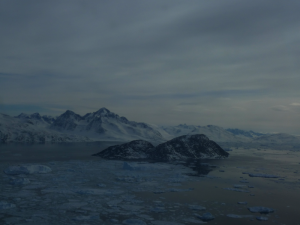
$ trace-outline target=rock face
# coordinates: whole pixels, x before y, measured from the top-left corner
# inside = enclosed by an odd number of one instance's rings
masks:
[[[209,140],[205,135],[199,134],[195,135],[184,135],[159,145],[155,147],[150,143],[146,141],[138,140],[127,143],[120,145],[112,146],[98,153],[93,155],[108,159],[148,159],[158,161],[167,161],[192,159],[215,158],[226,158],[229,154],[225,151],[218,145],[214,142]]]
[[[144,159],[149,158],[150,153],[154,150],[154,146],[149,142],[141,140],[136,140],[128,143],[123,144],[119,145],[111,146],[104,150],[98,153],[93,155],[94,156],[98,156],[107,159]]]
[[[151,153],[151,157],[156,160],[165,161],[180,160],[184,160],[190,158],[196,159],[211,158],[226,158],[229,154],[225,151],[216,143],[208,139],[205,135],[201,134],[196,134],[194,135],[184,135],[173,139],[157,146],[153,152]]]

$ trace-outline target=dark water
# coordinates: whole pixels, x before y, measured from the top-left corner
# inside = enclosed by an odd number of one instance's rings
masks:
[[[184,187],[194,188],[194,192],[188,192],[180,194],[176,193],[167,193],[159,196],[149,193],[140,194],[146,199],[157,200],[162,196],[168,201],[173,202],[180,202],[184,204],[199,204],[205,206],[213,215],[217,215],[215,219],[208,223],[213,224],[228,224],[233,225],[246,224],[283,224],[287,225],[300,224],[300,209],[299,205],[300,199],[300,153],[286,151],[276,152],[269,150],[258,156],[254,150],[250,150],[244,154],[244,149],[237,152],[232,152],[229,158],[222,160],[207,160],[205,161],[218,167],[209,169],[208,177],[200,181],[187,183]],[[275,212],[266,215],[257,213],[251,213],[247,208],[253,206],[262,206],[275,209]],[[243,172],[259,173],[266,174],[276,174],[282,178],[273,178],[251,177],[247,174],[243,174]],[[247,186],[243,189],[250,191],[246,193],[224,190],[224,188],[233,188],[234,184]],[[248,215],[255,216],[251,219],[247,218],[230,218],[226,216],[227,214]],[[264,216],[268,217],[268,221],[257,221],[256,216]],[[236,202],[247,202],[247,205],[240,205]],[[253,186],[253,188],[248,188],[248,186]],[[203,171],[198,174],[203,174]]]
[[[52,161],[75,160],[92,160],[96,158],[90,155],[97,153],[110,146],[120,144],[120,142],[108,142],[75,143],[70,143],[48,144],[0,144],[0,163],[26,163],[43,162]]]

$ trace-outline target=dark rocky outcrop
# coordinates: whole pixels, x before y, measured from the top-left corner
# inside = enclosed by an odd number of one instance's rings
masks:
[[[98,153],[93,155],[94,156],[98,156],[107,159],[145,159],[149,158],[150,154],[154,149],[154,146],[149,142],[142,140],[136,140],[123,144],[119,145],[111,146],[104,150]]]
[[[138,140],[127,143],[120,145],[112,146],[98,153],[93,155],[108,159],[146,159],[158,161],[163,161],[184,160],[188,159],[221,158],[226,158],[229,154],[225,151],[216,143],[208,139],[205,135],[201,134],[196,134],[194,135],[185,135],[178,137],[159,145],[155,148],[151,143],[142,140]]]
[[[225,151],[217,144],[213,141],[209,140],[205,135],[201,134],[196,134],[194,135],[184,135],[173,139],[157,146],[153,152],[151,153],[151,157],[156,160],[162,161],[183,160],[191,158],[193,159],[214,158],[226,158],[229,154]]]

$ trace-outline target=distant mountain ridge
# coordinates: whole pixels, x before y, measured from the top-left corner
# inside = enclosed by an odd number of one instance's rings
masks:
[[[162,126],[159,128],[168,134],[172,137],[175,137],[188,134],[190,135],[193,134],[204,134],[210,139],[219,142],[246,142],[251,141],[252,138],[247,136],[243,136],[243,135],[238,136],[233,133],[228,131],[221,127],[212,125],[202,126],[197,126],[191,125],[181,124],[177,126]]]
[[[105,108],[100,108],[98,111],[86,114],[82,116],[70,110],[68,110],[59,116],[55,117],[34,113],[30,115],[23,113],[15,117],[13,117],[0,113],[0,143],[18,142],[25,143],[85,142],[88,141],[120,141],[145,140],[157,144],[164,142],[183,135],[205,134],[209,139],[219,143],[223,142],[232,143],[285,143],[300,143],[300,137],[286,134],[264,134],[252,131],[248,131],[237,129],[225,129],[221,127],[212,125],[200,126],[182,124],[175,126],[159,126],[140,122],[130,121],[126,118],[118,115]]]
[[[147,124],[128,120],[128,119],[111,112],[105,108],[98,109],[98,111],[81,116],[70,110],[67,110],[66,112],[55,118],[50,116],[41,116],[38,112],[30,115],[22,113],[14,118],[4,114],[0,114],[0,143],[17,142],[34,143],[57,142],[69,142],[92,141],[105,141],[109,140],[116,141],[125,141],[137,139],[143,139],[155,142],[161,142],[165,140],[160,133]]]
[[[237,136],[243,136],[251,138],[254,138],[259,137],[265,135],[265,134],[252,131],[253,130],[247,131],[245,131],[240,129],[234,128],[236,129],[229,128],[225,130],[228,131],[233,134]]]
[[[85,116],[81,116],[69,110],[68,110],[60,116],[50,125],[50,129],[56,130],[69,133],[83,134],[95,138],[103,137],[101,138],[106,139],[112,138],[118,140],[118,139],[122,140],[123,139],[127,140],[132,139],[140,139],[142,138],[148,140],[164,140],[161,134],[145,123],[141,123],[127,120],[125,117],[121,117],[105,108],[102,108],[97,111],[93,113],[87,113]]]

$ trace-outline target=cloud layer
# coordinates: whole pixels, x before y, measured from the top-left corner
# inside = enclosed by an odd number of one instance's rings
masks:
[[[37,111],[57,115],[65,110],[70,109],[82,114],[106,107],[133,120],[159,124],[176,124],[183,123],[203,125],[214,124],[226,127],[235,127],[265,131],[280,131],[299,134],[299,122],[300,44],[300,4],[296,1],[285,2],[277,0],[253,1],[222,0],[212,1],[181,1],[177,0],[149,1],[128,0],[124,1],[30,1],[23,2],[0,1],[0,110],[5,113],[16,114],[21,110],[31,112]]]

